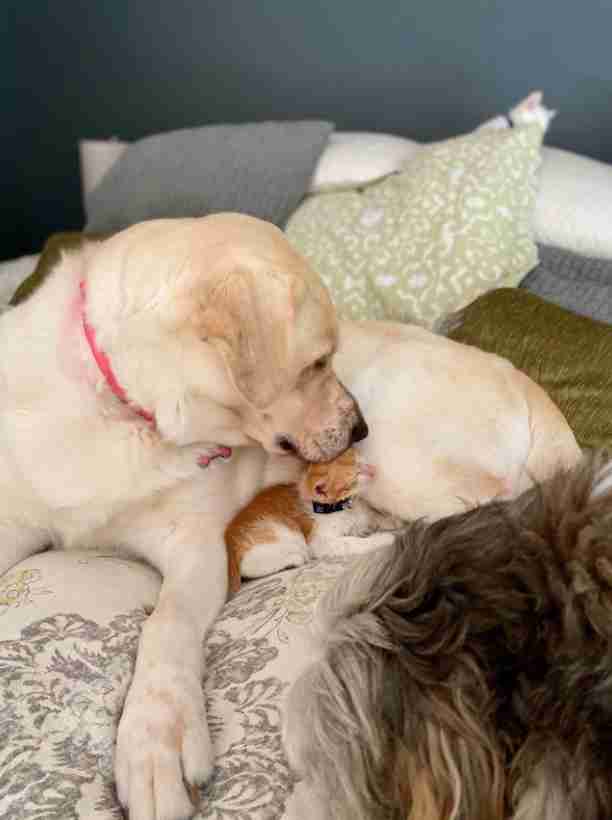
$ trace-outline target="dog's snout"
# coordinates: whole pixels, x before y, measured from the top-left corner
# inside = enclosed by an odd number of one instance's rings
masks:
[[[369,430],[367,424],[363,418],[364,417],[360,417],[357,422],[353,427],[351,433],[351,444],[354,444],[364,439],[368,436]]]

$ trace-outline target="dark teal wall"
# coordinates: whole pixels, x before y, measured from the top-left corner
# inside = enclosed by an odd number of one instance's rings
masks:
[[[157,0],[0,0],[1,183],[0,259],[37,249],[49,232],[82,226],[76,141],[80,138],[136,138],[152,132],[199,124],[274,118],[327,117],[341,128],[383,130],[423,139],[441,138],[471,127],[536,88],[544,88],[549,105],[560,108],[549,142],[612,162],[612,0],[403,0],[216,0]]]

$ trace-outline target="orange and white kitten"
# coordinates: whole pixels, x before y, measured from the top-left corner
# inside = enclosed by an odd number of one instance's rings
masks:
[[[234,517],[226,529],[225,536],[228,553],[229,591],[234,594],[240,587],[241,577],[261,577],[289,567],[303,565],[307,560],[327,555],[348,555],[366,552],[389,542],[389,535],[382,532],[397,529],[402,523],[399,519],[376,511],[359,497],[359,493],[375,473],[374,467],[360,462],[355,449],[351,448],[330,463],[308,465],[298,483],[274,485],[262,491]]]

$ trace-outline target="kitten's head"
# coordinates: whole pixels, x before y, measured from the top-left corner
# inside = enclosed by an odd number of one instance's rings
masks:
[[[309,464],[299,483],[300,496],[306,501],[315,501],[325,504],[331,504],[359,494],[366,483],[375,476],[375,468],[371,465],[361,462],[355,449],[351,448],[332,461],[325,463]]]

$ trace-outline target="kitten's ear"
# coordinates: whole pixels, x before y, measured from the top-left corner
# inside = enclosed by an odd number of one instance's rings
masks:
[[[314,492],[326,498],[328,494],[327,490],[327,486],[326,482],[317,482],[314,487]]]

